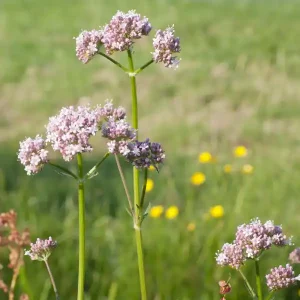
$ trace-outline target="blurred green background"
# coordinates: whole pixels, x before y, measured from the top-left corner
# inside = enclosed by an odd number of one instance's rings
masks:
[[[130,110],[130,90],[128,77],[101,56],[84,66],[76,59],[74,38],[84,29],[97,28],[107,23],[116,11],[134,9],[147,16],[155,29],[174,24],[182,46],[180,69],[175,71],[166,69],[160,65],[152,65],[137,77],[140,108],[140,137],[160,141],[166,150],[167,160],[160,174],[150,173],[155,188],[146,197],[153,205],[178,206],[179,214],[175,219],[149,218],[143,224],[149,300],[216,300],[221,298],[218,292],[218,281],[227,279],[231,273],[232,292],[227,299],[247,299],[247,291],[237,273],[229,269],[216,266],[215,253],[223,244],[233,239],[236,226],[255,217],[281,224],[289,235],[294,235],[295,246],[299,245],[300,197],[299,183],[300,179],[300,84],[300,8],[299,1],[241,1],[164,0],[130,1],[76,0],[70,1],[0,0],[0,205],[2,213],[13,208],[18,214],[19,229],[30,227],[32,239],[51,236],[58,240],[59,246],[50,259],[62,299],[75,299],[77,283],[77,215],[76,185],[70,179],[60,176],[47,167],[38,175],[28,177],[16,159],[19,140],[42,133],[49,117],[57,113],[62,106],[89,102],[93,104],[102,103],[108,98]],[[103,166],[99,175],[87,183],[87,264],[86,299],[113,299],[111,290],[116,290],[115,299],[139,299],[139,287],[133,227],[125,209],[126,200],[114,161],[111,157]],[[45,268],[42,264],[25,258],[26,282],[19,282],[18,291],[25,289],[33,299],[54,299]],[[273,249],[262,259],[262,274],[266,273],[271,267],[286,263],[290,249]],[[150,59],[151,37],[137,42],[135,49],[136,66]],[[85,157],[87,171],[105,152],[106,148],[100,136],[93,140],[95,151]],[[201,151],[209,151],[218,159],[215,163],[202,165],[197,160]],[[250,154],[244,158],[233,158],[232,149],[237,145],[246,145]],[[298,286],[277,294],[277,299],[298,299]],[[206,180],[201,186],[193,186],[189,178],[198,171],[205,173]],[[215,205],[222,205],[225,213],[220,219],[209,216],[209,209]],[[240,172],[241,166],[247,163],[254,167],[254,173],[245,175]],[[0,249],[0,263],[7,266],[7,249]],[[251,263],[244,268],[251,281],[255,281]],[[233,173],[224,175],[223,164],[233,164]],[[122,54],[113,58],[126,63],[126,56]],[[197,226],[192,232],[186,228],[191,221]],[[131,178],[131,169],[124,163],[129,182]],[[3,271],[6,279],[12,275],[5,267]]]

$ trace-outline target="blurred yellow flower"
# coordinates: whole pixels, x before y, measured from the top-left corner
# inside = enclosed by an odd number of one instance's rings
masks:
[[[147,179],[146,186],[146,192],[149,192],[153,190],[154,185],[154,181],[151,179]]]
[[[177,206],[170,206],[166,211],[165,215],[167,219],[173,219],[177,217],[179,213],[179,210]]]
[[[211,153],[209,152],[203,152],[199,154],[198,159],[200,163],[208,163],[213,162],[214,159]]]
[[[196,224],[194,222],[190,222],[187,226],[187,230],[190,232],[194,231],[196,228]]]
[[[152,165],[150,165],[148,169],[148,170],[152,171],[156,170],[154,166]]]
[[[191,183],[194,185],[199,185],[203,184],[206,180],[206,177],[204,173],[200,172],[195,172],[191,177]]]
[[[298,289],[298,295],[300,298],[300,289]]]
[[[155,218],[159,218],[162,214],[164,210],[164,209],[162,205],[159,205],[155,206],[151,207],[151,208],[149,213],[150,217]]]
[[[219,205],[218,205],[211,207],[209,212],[210,212],[211,217],[215,218],[219,218],[223,217],[224,213],[224,209],[223,206]]]
[[[225,164],[223,168],[223,171],[226,173],[231,173],[232,171],[232,165],[230,164]]]
[[[242,169],[242,173],[245,174],[252,174],[254,170],[254,167],[252,165],[248,164],[247,164],[243,166]]]
[[[237,157],[243,157],[247,156],[248,152],[247,148],[244,146],[238,146],[234,148],[234,156]]]

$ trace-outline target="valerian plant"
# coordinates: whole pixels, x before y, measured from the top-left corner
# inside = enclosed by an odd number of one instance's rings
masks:
[[[295,276],[294,270],[290,264],[286,264],[285,266],[273,267],[265,277],[268,289],[268,293],[265,297],[263,293],[260,263],[262,255],[273,247],[282,247],[291,246],[292,244],[291,238],[287,237],[284,233],[281,226],[275,225],[273,221],[268,221],[263,223],[257,218],[252,220],[249,224],[243,224],[238,227],[235,236],[235,240],[231,243],[225,243],[220,251],[217,252],[216,257],[217,264],[223,266],[228,266],[238,271],[243,279],[250,295],[252,299],[263,300],[275,299],[275,292],[282,289],[287,288],[294,284],[300,280],[300,276]],[[244,274],[242,270],[243,266],[249,261],[252,261],[254,265],[256,281],[256,288],[253,288]],[[289,256],[291,263],[300,263],[300,252],[298,247]],[[220,292],[224,299],[231,289],[231,287],[226,289],[220,289]],[[223,286],[225,286],[225,281],[222,281]],[[228,282],[226,287],[229,287]]]
[[[174,26],[170,26],[163,30],[157,30],[153,39],[153,51],[148,61],[137,69],[134,64],[135,48],[136,41],[151,34],[152,26],[147,18],[132,10],[126,13],[118,11],[106,25],[98,29],[82,31],[76,39],[76,56],[85,65],[97,56],[102,56],[121,69],[128,77],[131,90],[132,123],[128,122],[126,112],[123,107],[114,107],[111,101],[107,101],[104,105],[98,105],[92,108],[88,105],[75,107],[64,107],[57,115],[50,118],[46,128],[46,138],[38,135],[34,138],[28,138],[21,142],[18,157],[19,161],[23,164],[28,175],[38,174],[47,164],[62,174],[68,176],[77,181],[78,193],[79,247],[78,285],[77,300],[84,300],[85,257],[85,181],[96,176],[99,169],[108,156],[114,155],[124,189],[128,204],[128,211],[131,217],[135,233],[141,293],[142,300],[146,300],[147,296],[142,239],[142,224],[148,212],[145,203],[145,195],[148,169],[151,165],[158,171],[165,158],[165,152],[160,144],[149,139],[142,141],[138,139],[138,123],[139,119],[138,112],[139,104],[137,94],[136,76],[154,63],[162,63],[165,67],[177,69],[180,60],[175,55],[180,52],[180,40],[175,35]],[[99,133],[107,140],[107,152],[89,172],[84,173],[84,153],[94,151],[89,139]],[[49,240],[37,240],[36,244],[31,244],[31,249],[26,252],[32,259],[43,260],[46,264],[57,299],[59,298],[58,292],[47,261],[52,249],[57,244],[49,238]],[[120,156],[133,165],[133,195],[130,194],[119,159]],[[77,172],[57,164],[50,158],[49,147],[59,152],[64,160],[71,163],[77,158]],[[111,57],[115,52],[126,52],[128,60],[128,66],[123,65]],[[143,172],[143,184],[139,183],[141,172]]]

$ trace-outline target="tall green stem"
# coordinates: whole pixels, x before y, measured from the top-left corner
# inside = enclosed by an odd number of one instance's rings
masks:
[[[85,203],[84,190],[83,171],[83,167],[82,154],[78,152],[77,156],[78,170],[78,179],[79,177],[78,186],[78,202],[79,224],[79,257],[78,280],[78,289],[77,300],[84,300],[84,290],[85,268]]]
[[[239,272],[243,279],[246,285],[248,290],[251,295],[252,299],[258,299],[254,291],[249,282],[244,274],[240,269]]]
[[[258,260],[255,260],[256,277],[256,283],[258,299],[260,300],[264,300],[263,299],[262,289],[260,276],[259,261]]]
[[[133,166],[133,179],[134,199],[135,221],[134,219],[135,225],[135,233],[137,250],[139,273],[140,278],[141,298],[143,300],[147,300],[146,283],[145,276],[144,259],[142,243],[142,233],[140,228],[142,219],[143,208],[141,206],[139,192],[139,171]],[[131,87],[132,103],[132,122],[133,128],[138,129],[138,106],[137,99],[136,80],[135,76],[131,75],[130,78]],[[128,56],[129,67],[131,74],[134,74],[134,65],[131,50],[127,50]]]

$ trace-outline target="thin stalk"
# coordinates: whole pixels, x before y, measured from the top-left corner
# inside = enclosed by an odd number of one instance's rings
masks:
[[[142,216],[141,218],[142,209],[140,205],[139,188],[139,171],[133,166],[133,183],[134,195],[135,225],[135,233],[137,250],[138,262],[139,274],[140,278],[141,300],[147,300],[146,283],[145,276],[144,259],[142,243],[142,235],[140,227],[141,226]],[[136,80],[135,76],[130,76],[131,89],[132,101],[132,120],[133,128],[138,129],[138,106],[137,97]],[[131,73],[134,73],[134,66],[131,49],[127,51],[128,56],[129,68]]]
[[[142,192],[140,203],[141,208],[143,208],[146,191],[146,189],[148,174],[148,170],[146,167],[144,174],[144,182]]]
[[[252,298],[254,299],[258,299],[253,289],[245,276],[241,270],[239,270],[239,272],[245,283],[247,287],[249,292],[250,292]]]
[[[55,283],[54,278],[49,265],[47,260],[45,260],[45,263],[48,271],[52,286],[56,296],[56,300],[59,300],[60,299],[57,288]]]
[[[136,74],[140,73],[142,71],[147,67],[153,63],[155,61],[152,59],[146,63],[134,72]]]
[[[274,291],[271,291],[267,297],[266,296],[265,300],[271,300],[274,294]]]
[[[77,156],[78,170],[78,179],[79,177],[78,186],[78,202],[79,224],[79,257],[78,280],[78,289],[77,300],[84,300],[84,291],[85,269],[85,201],[84,192],[83,171],[83,167],[82,154],[78,152]]]
[[[132,215],[134,211],[133,208],[131,199],[126,182],[124,174],[118,158],[117,154],[115,154],[115,158],[116,162],[119,172],[121,179],[125,192],[129,205],[129,207],[131,215]]]
[[[93,167],[92,167],[84,177],[84,179],[89,178],[89,176],[93,175],[94,172],[95,174],[95,172],[105,160],[105,159],[111,154],[107,152],[99,162]]]
[[[263,296],[261,282],[260,276],[259,261],[257,260],[255,260],[256,279],[256,285],[258,298],[259,300],[263,300]]]
[[[98,54],[104,57],[120,68],[127,73],[129,72],[129,70],[121,64],[109,56],[104,53],[100,52],[98,52]]]
[[[58,169],[64,173],[65,173],[77,180],[78,178],[74,173],[69,170],[68,169],[56,164],[49,161],[48,164]]]

